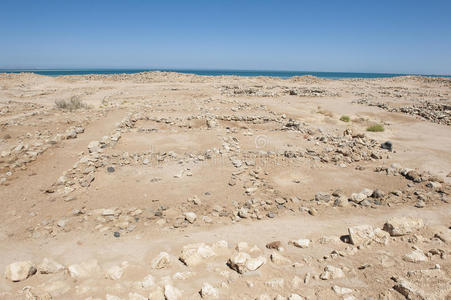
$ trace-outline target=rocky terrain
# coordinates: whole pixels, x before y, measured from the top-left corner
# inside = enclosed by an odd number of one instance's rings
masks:
[[[32,74],[0,74],[0,271],[0,299],[347,299],[451,299],[451,78],[409,77],[329,80],[308,76],[285,79],[266,77],[202,76],[160,72],[129,74],[46,77]]]

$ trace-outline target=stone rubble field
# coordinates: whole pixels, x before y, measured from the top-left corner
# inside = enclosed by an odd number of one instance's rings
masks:
[[[95,75],[50,77],[31,74],[0,74],[0,220],[0,299],[295,299],[451,299],[451,78],[408,77],[329,80],[307,76],[285,79],[266,77],[202,76],[160,72],[146,72],[137,74]],[[376,124],[383,130],[371,130]]]

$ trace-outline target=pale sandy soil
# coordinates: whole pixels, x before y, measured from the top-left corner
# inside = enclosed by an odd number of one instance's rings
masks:
[[[311,77],[285,79],[258,77],[210,77],[169,73],[151,72],[132,75],[107,75],[50,77],[27,74],[0,74],[0,271],[7,271],[14,262],[30,261],[37,273],[13,283],[9,274],[0,277],[0,299],[349,299],[451,299],[451,209],[450,205],[451,163],[451,78],[404,77],[385,79],[328,80]],[[403,236],[391,236],[380,228],[392,217],[420,218],[425,224],[411,227]],[[239,270],[227,261],[239,252],[260,259],[263,264],[254,270]],[[349,237],[348,228],[370,224],[376,231],[368,231],[364,243]],[[75,97],[88,106],[72,111],[57,108],[54,102]],[[49,271],[41,263],[45,257],[62,265]],[[294,247],[289,240],[310,239],[307,248]],[[383,124],[385,132],[367,132],[367,126]],[[169,262],[153,263],[162,251],[168,254]],[[184,254],[183,247],[196,242],[194,253]],[[268,249],[266,244],[279,240],[282,249]],[[393,152],[379,147],[386,141],[392,141]],[[185,256],[197,259],[195,263],[182,263]],[[418,258],[415,262],[405,256],[413,251]],[[350,116],[350,122],[339,121],[342,115]]]

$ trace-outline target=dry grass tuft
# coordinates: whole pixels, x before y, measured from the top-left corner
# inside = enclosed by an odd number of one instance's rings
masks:
[[[78,96],[74,96],[69,100],[56,100],[55,102],[55,106],[59,109],[72,111],[84,108],[88,108],[88,107]]]

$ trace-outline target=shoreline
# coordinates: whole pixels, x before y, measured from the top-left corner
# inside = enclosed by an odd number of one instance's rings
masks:
[[[219,69],[215,70],[201,69],[110,69],[106,68],[92,69],[86,69],[0,69],[0,74],[17,74],[28,73],[52,77],[90,75],[127,75],[149,73],[157,72],[164,73],[171,73],[187,75],[206,76],[213,76],[218,77],[223,76],[256,77],[273,77],[283,79],[288,79],[296,77],[310,76],[316,78],[337,80],[340,79],[367,79],[384,78],[407,77],[415,76],[416,77],[441,78],[451,78],[451,75],[420,74],[386,73],[349,72],[330,72],[298,71],[244,70],[223,70]]]

